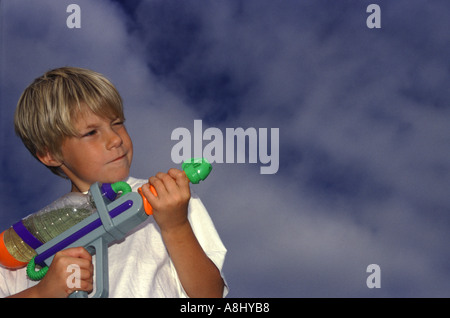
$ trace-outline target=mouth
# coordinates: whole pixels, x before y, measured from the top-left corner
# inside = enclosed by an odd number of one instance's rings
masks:
[[[125,158],[127,154],[123,154],[125,155],[120,156],[115,159],[110,162],[112,163],[117,162]]]

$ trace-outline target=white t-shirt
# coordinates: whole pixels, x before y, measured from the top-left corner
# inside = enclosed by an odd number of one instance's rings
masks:
[[[124,240],[112,244],[108,249],[109,271],[109,297],[114,298],[142,297],[151,298],[159,298],[163,297],[170,298],[187,297],[179,280],[173,264],[168,254],[159,229],[152,216],[150,217],[127,235]],[[206,254],[217,267],[225,281],[222,271],[225,256],[227,251],[222,242],[206,209],[197,195],[191,190],[191,198],[189,203],[188,218],[195,235]],[[6,269],[0,266],[0,298],[15,294],[38,283],[29,279],[24,268],[13,270]],[[127,181],[134,191],[147,181],[129,177]],[[227,295],[229,287],[225,286],[223,296]]]

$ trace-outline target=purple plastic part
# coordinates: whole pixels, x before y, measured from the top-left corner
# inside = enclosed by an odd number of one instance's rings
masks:
[[[103,183],[100,190],[101,190],[102,197],[103,196],[107,198],[111,201],[113,201],[116,199],[117,195],[117,193],[112,189],[112,185],[109,183]]]
[[[28,244],[31,248],[36,249],[42,245],[44,244],[40,241],[30,232],[28,230],[24,225],[21,220],[13,225],[13,229],[26,244]]]

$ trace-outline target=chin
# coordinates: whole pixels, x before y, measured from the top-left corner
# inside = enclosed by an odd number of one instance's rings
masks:
[[[130,173],[129,169],[128,169],[117,177],[121,180],[118,181],[121,181],[127,179],[129,177],[129,173]]]
[[[129,175],[129,173],[125,173],[127,174],[117,175],[113,180],[113,181],[110,182],[112,183],[120,181],[123,181],[127,179]]]
[[[105,178],[105,182],[110,183],[114,183],[119,181],[123,181],[128,178],[129,174],[129,170],[122,172],[114,171],[113,173],[107,174],[107,178]]]

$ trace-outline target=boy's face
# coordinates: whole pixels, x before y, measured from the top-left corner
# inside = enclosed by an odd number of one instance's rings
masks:
[[[128,176],[131,164],[133,152],[132,142],[127,132],[123,122],[118,118],[112,120],[107,118],[97,116],[92,111],[88,110],[75,121],[75,126],[80,136],[66,138],[63,143],[61,148],[62,158],[62,164],[61,168],[72,182],[75,189],[83,192],[89,190],[90,185],[96,182],[107,183],[113,183],[124,179]]]

